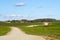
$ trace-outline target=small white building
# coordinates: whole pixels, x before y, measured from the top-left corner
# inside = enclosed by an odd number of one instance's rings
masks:
[[[47,22],[43,22],[44,25],[47,26],[50,24]]]

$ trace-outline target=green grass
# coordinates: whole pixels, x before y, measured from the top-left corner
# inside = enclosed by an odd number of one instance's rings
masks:
[[[41,23],[34,23],[36,24],[32,23],[31,24],[29,23],[26,24],[32,25],[32,24],[36,25],[40,25],[39,26],[31,28],[27,27],[25,26],[27,25],[23,26],[19,26],[19,28],[23,30],[25,33],[35,35],[49,35],[49,36],[53,35],[60,36],[60,22],[54,22],[50,23],[52,25],[50,25],[47,27],[46,27]]]
[[[26,33],[28,34],[37,35],[49,35],[49,36],[53,35],[60,36],[60,22],[50,22],[50,25],[47,27],[44,26],[43,23],[39,22],[41,23],[37,22],[31,22],[33,23],[29,22],[30,23],[0,23],[0,26],[2,26],[2,28],[0,28],[0,35],[4,35],[9,31],[11,30],[8,28],[10,26],[14,26],[18,27]],[[39,26],[31,28],[27,27],[29,25],[39,25]],[[8,27],[6,27],[7,25]]]
[[[8,27],[0,27],[0,36],[5,35],[10,31],[10,28]]]
[[[60,28],[58,27],[35,27],[31,28],[25,27],[19,27],[28,34],[39,35],[55,35],[60,36]]]

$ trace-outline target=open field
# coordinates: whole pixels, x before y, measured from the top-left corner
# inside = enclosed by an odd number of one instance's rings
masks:
[[[60,22],[50,22],[50,25],[47,27],[44,26],[43,23],[39,22],[34,22],[30,23],[32,22],[26,23],[7,23],[1,22],[0,25],[0,36],[3,35],[5,35],[9,30],[10,32],[10,28],[9,27],[13,26],[18,27],[26,33],[28,34],[37,35],[43,35],[56,36],[60,36]],[[38,26],[30,28],[31,27],[26,27],[30,25],[38,25]]]
[[[10,28],[8,27],[0,27],[0,36],[7,34],[6,33],[10,31]]]

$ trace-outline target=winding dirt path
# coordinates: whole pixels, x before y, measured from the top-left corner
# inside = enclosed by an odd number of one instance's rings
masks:
[[[6,33],[8,34],[4,36],[0,36],[0,40],[45,40],[42,36],[30,35],[26,34],[20,29],[16,27],[11,27],[11,31],[8,33]]]

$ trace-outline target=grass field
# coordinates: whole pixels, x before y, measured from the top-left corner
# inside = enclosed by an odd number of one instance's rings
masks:
[[[9,30],[10,32],[10,28],[8,27],[13,26],[18,27],[26,33],[28,34],[37,35],[46,35],[53,36],[51,35],[60,36],[60,22],[50,22],[50,25],[47,27],[44,26],[43,23],[39,22],[35,22],[23,23],[7,23],[1,22],[0,25],[0,36],[3,35],[5,35]],[[30,26],[28,25],[39,25],[36,27],[30,28],[26,26]]]
[[[0,30],[0,36],[4,35],[11,30],[10,29],[9,27],[2,27],[1,25]]]

